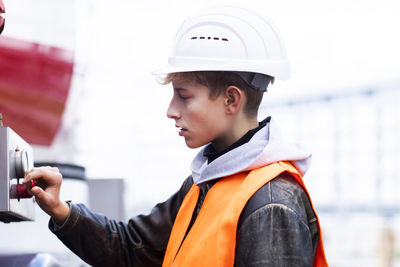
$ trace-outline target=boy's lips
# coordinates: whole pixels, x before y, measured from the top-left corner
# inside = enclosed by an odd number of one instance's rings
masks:
[[[179,135],[182,136],[183,136],[188,130],[184,128],[179,126],[180,125],[175,125],[178,129],[179,127]]]
[[[179,134],[180,136],[184,136],[184,135],[187,130],[183,129],[180,129]]]

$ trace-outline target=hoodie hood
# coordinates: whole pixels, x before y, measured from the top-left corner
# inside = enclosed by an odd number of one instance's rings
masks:
[[[204,156],[204,146],[193,160],[191,166],[193,181],[198,184],[232,175],[243,171],[247,171],[255,169],[280,161],[289,161],[294,165],[301,175],[305,174],[311,162],[311,153],[306,149],[298,144],[292,143],[284,139],[273,117],[265,127],[256,132],[250,141],[222,155],[208,165],[208,158]]]

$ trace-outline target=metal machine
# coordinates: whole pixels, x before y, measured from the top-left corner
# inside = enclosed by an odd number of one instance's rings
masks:
[[[24,177],[25,171],[33,168],[33,152],[32,147],[10,128],[2,125],[2,117],[0,113],[0,221],[6,222],[23,221],[29,221],[34,220],[34,200],[27,192],[25,186],[21,182]]]

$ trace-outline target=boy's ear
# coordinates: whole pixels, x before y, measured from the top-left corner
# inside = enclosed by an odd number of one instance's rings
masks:
[[[231,115],[237,113],[243,105],[245,98],[244,92],[239,89],[238,87],[234,86],[228,86],[225,91],[225,97],[224,101],[226,112]]]

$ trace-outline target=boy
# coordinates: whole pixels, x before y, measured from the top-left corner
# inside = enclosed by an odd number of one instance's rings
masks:
[[[280,135],[273,119],[267,118],[258,124],[257,111],[267,86],[276,78],[287,79],[289,75],[289,68],[282,42],[276,30],[271,24],[254,12],[235,7],[216,7],[194,15],[185,21],[176,35],[173,52],[167,67],[156,73],[166,75],[164,83],[172,83],[174,93],[167,112],[168,118],[173,119],[188,147],[193,148],[204,146],[191,164],[192,175],[185,180],[180,190],[163,203],[156,205],[148,216],[136,216],[126,223],[113,221],[101,215],[92,213],[82,204],[64,203],[58,198],[62,177],[56,168],[35,168],[26,174],[25,181],[40,179],[46,185],[43,189],[37,186],[30,189],[40,207],[51,216],[49,227],[69,248],[88,263],[95,266],[288,266],[327,266],[324,254],[319,224],[301,177],[308,167],[312,155],[297,146],[285,142]]]

